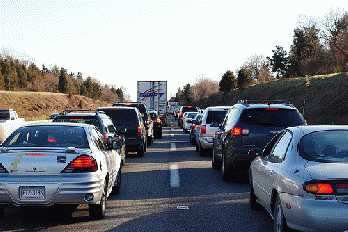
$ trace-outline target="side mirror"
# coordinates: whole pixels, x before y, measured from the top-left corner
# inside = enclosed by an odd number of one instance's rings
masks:
[[[122,145],[120,141],[114,141],[113,144],[113,149],[121,149],[122,147]]]

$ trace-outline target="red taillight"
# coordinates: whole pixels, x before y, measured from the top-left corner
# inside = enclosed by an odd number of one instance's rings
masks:
[[[62,172],[65,173],[70,173],[89,172],[93,172],[98,170],[98,166],[96,160],[93,158],[89,156],[85,155],[81,155],[72,161]]]
[[[161,122],[161,120],[159,119],[155,121],[157,122],[156,123],[160,124]]]
[[[107,141],[108,141],[108,137],[107,134],[104,134],[104,136],[106,140]]]
[[[25,155],[30,156],[44,156],[47,154],[43,153],[25,153]]]
[[[237,127],[233,127],[231,131],[231,132],[234,136],[243,135],[248,135],[250,134],[250,130],[245,128]]]
[[[183,117],[183,113],[179,113],[180,118],[182,115]]]
[[[198,125],[196,125],[195,124],[194,129],[197,129]]]
[[[142,136],[142,127],[139,125],[137,129],[138,129],[137,135],[138,137]]]
[[[331,185],[327,183],[307,183],[306,185],[305,183],[304,189],[306,192],[316,194],[332,194],[334,191]]]
[[[202,125],[201,128],[201,134],[206,134],[206,125]]]
[[[266,110],[270,110],[275,111],[280,109],[277,108],[266,108]]]

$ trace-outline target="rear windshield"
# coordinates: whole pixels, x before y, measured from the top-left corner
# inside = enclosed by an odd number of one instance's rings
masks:
[[[198,112],[198,111],[197,107],[185,107],[182,109],[182,113],[187,112]]]
[[[118,108],[116,109],[103,109],[101,110],[112,119],[113,123],[116,127],[122,125],[137,125],[138,123],[137,115],[135,110]]]
[[[259,108],[255,109],[246,109],[242,112],[241,117],[241,122],[246,124],[255,125],[259,125],[269,127],[282,127],[302,125],[305,123],[303,118],[301,114],[297,110],[293,109],[288,109],[268,108]]]
[[[56,126],[34,126],[32,127],[25,127],[21,128],[16,131],[3,143],[2,147],[66,147],[87,148],[89,147],[85,131],[82,127]]]
[[[216,123],[221,123],[224,119],[226,115],[227,111],[208,111],[208,115],[206,120],[206,124],[211,124],[215,122]]]
[[[102,129],[102,128],[99,123],[99,121],[95,118],[77,117],[67,117],[65,116],[61,117],[57,116],[53,121],[54,122],[66,122],[81,123],[90,124],[95,126],[100,129]]]
[[[193,112],[191,113],[187,113],[186,119],[187,118],[191,118],[191,119],[195,118],[195,117],[197,114],[197,112]]]
[[[307,160],[321,162],[329,162],[327,163],[336,162],[348,162],[348,145],[347,141],[348,137],[348,131],[344,130],[339,130],[337,131],[325,131],[315,132],[307,135],[302,138],[299,144],[299,152],[300,156]]]

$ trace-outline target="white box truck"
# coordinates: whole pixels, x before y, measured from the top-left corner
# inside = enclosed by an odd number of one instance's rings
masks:
[[[137,81],[137,101],[145,104],[148,110],[153,110],[157,111],[160,116],[165,117],[167,116],[167,107],[168,109],[167,100],[167,81]],[[164,124],[166,127],[166,121]]]

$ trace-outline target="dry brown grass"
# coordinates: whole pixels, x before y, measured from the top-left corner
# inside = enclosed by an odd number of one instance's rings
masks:
[[[16,110],[20,118],[25,118],[26,121],[39,120],[47,120],[52,113],[60,112],[64,110],[71,109],[92,109],[94,110],[102,106],[107,106],[111,103],[103,102],[98,100],[94,100],[83,96],[73,96],[70,98],[65,94],[56,93],[36,92],[22,92],[4,91],[0,91],[0,97],[1,101],[0,108],[3,109],[11,109]]]

